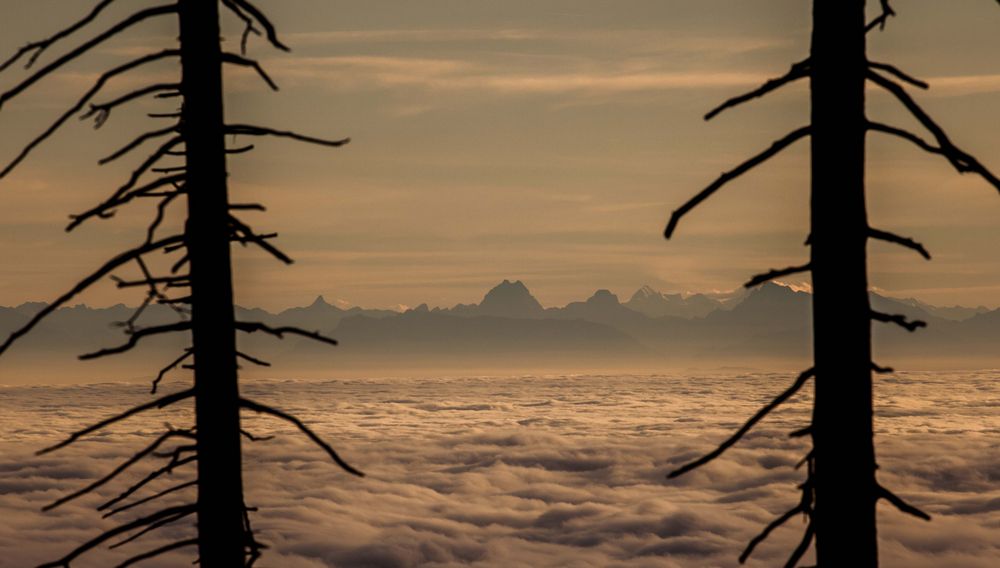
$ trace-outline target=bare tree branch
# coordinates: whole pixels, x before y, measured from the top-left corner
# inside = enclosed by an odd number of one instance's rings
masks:
[[[231,214],[228,219],[238,234],[243,236],[239,238],[241,242],[250,242],[258,246],[285,264],[292,264],[294,261],[286,254],[276,247],[265,241],[268,236],[255,234],[252,229],[247,225]]]
[[[152,453],[161,445],[168,440],[174,437],[194,437],[190,432],[179,430],[171,430],[163,434],[157,438],[150,444],[136,453],[108,474],[85,487],[75,492],[65,496],[42,508],[43,511],[48,511],[84,495],[89,493],[107,483],[143,458]]]
[[[717,107],[708,112],[704,117],[706,121],[710,120],[725,110],[764,96],[773,91],[778,89],[783,86],[809,76],[810,70],[810,60],[808,59],[794,63],[786,74],[780,77],[768,80],[761,87],[749,92],[729,99]]]
[[[193,327],[189,320],[175,323],[162,325],[139,329],[129,335],[127,342],[118,346],[103,349],[93,352],[80,355],[78,359],[85,360],[90,360],[110,355],[122,353],[135,348],[142,339],[147,337],[182,331],[188,331]]]
[[[236,323],[236,328],[241,331],[248,333],[252,333],[260,331],[276,337],[282,340],[285,333],[302,336],[313,340],[335,346],[338,344],[336,340],[322,335],[318,331],[314,332],[310,332],[297,327],[285,326],[275,328],[267,325],[261,322],[244,322],[240,321]]]
[[[742,163],[732,171],[723,173],[718,179],[679,208],[673,212],[664,233],[665,238],[670,239],[680,219],[686,214],[717,191],[721,187],[769,159],[800,139],[810,134],[811,130],[810,125],[796,130],[775,142],[765,151]]]
[[[147,195],[151,192],[164,187],[183,182],[185,178],[184,174],[160,178],[143,186],[136,188],[129,192],[123,195],[109,198],[93,208],[80,214],[75,214],[70,216],[71,222],[65,229],[68,233],[84,222],[89,219],[96,216],[101,216],[113,209],[125,204],[138,197]]]
[[[257,436],[248,431],[244,429],[240,429],[240,433],[250,441],[254,442],[261,441],[267,441],[275,438],[272,436]]]
[[[224,63],[229,63],[241,66],[252,68],[269,87],[274,91],[280,90],[278,86],[270,77],[263,68],[257,61],[249,59],[239,55],[227,52],[222,54],[222,59]]]
[[[38,451],[35,455],[41,455],[52,452],[67,446],[84,436],[112,424],[128,418],[132,416],[151,409],[161,409],[183,400],[194,396],[194,389],[190,389],[171,394],[135,407],[80,430],[76,431],[63,441],[57,444]]]
[[[878,321],[884,323],[892,323],[904,328],[909,332],[913,332],[920,328],[926,327],[927,323],[920,320],[908,321],[905,315],[897,314],[888,314],[871,310],[871,320]]]
[[[112,510],[102,515],[102,518],[107,518],[118,513],[122,512],[147,503],[172,493],[197,485],[197,480],[191,480],[156,493],[152,495],[133,502],[129,504]]]
[[[338,465],[347,472],[360,477],[365,477],[363,473],[346,463],[336,452],[333,448],[297,418],[282,411],[256,402],[245,398],[240,398],[240,403],[242,407],[259,413],[268,414],[280,418],[293,424],[311,440],[322,448],[334,461]]]
[[[810,520],[808,524],[802,539],[783,568],[796,568],[798,563],[807,551],[811,544],[815,533],[815,527],[814,522]]]
[[[6,103],[46,76],[54,72],[67,63],[86,53],[96,46],[135,25],[148,19],[163,15],[177,13],[177,7],[174,3],[147,9],[137,12],[90,40],[77,47],[25,79],[20,83],[0,96],[0,109]]]
[[[193,462],[197,461],[197,454],[186,458],[170,462],[164,466],[152,472],[138,482],[134,484],[114,498],[97,507],[98,512],[109,508],[127,498],[146,485],[163,475],[172,473],[174,469]]]
[[[799,487],[801,494],[800,502],[794,507],[780,516],[765,527],[762,532],[752,539],[739,557],[740,564],[743,564],[750,557],[757,545],[766,540],[772,531],[782,525],[796,515],[800,513],[811,519],[813,512],[812,504],[813,500],[813,482],[811,475]],[[813,451],[811,451],[802,462],[808,462],[812,459]]]
[[[793,384],[760,410],[743,425],[739,430],[710,453],[669,473],[667,478],[672,479],[691,471],[715,459],[736,443],[760,421],[772,411],[798,392],[807,381],[815,375],[815,370],[810,368],[799,375]]]
[[[178,132],[178,123],[165,128],[144,133],[120,149],[108,156],[99,160],[99,165],[104,165],[113,161],[141,145],[147,141],[174,133]]]
[[[30,68],[43,53],[47,49],[62,39],[71,35],[91,22],[108,6],[116,0],[102,0],[87,16],[68,27],[45,39],[29,43],[21,48],[8,59],[0,65],[0,72],[4,71],[23,56],[33,52],[29,58],[25,65],[26,69]]]
[[[875,373],[882,374],[890,374],[896,371],[891,367],[884,367],[880,366],[874,362],[871,363],[871,368]]]
[[[88,91],[68,110],[55,121],[49,128],[23,148],[19,154],[0,173],[0,178],[5,177],[33,151],[36,147],[53,134],[71,117],[81,110],[86,103],[103,88],[108,81],[116,76],[148,63],[180,55],[180,50],[165,50],[144,56],[121,65],[101,75],[93,87]]]
[[[143,87],[132,91],[107,102],[98,104],[91,104],[90,109],[80,116],[80,120],[85,120],[94,116],[94,128],[97,129],[104,125],[110,116],[112,110],[121,105],[148,94],[157,93],[164,91],[175,91],[180,87],[180,83],[161,83]]]
[[[927,521],[931,520],[930,515],[919,509],[907,503],[902,499],[886,488],[878,484],[877,490],[878,498],[887,500],[895,507],[902,512]]]
[[[192,546],[197,546],[199,542],[197,538],[193,538],[168,544],[147,552],[138,555],[128,559],[116,566],[116,568],[125,568],[137,563],[163,554],[181,548]]]
[[[284,51],[290,51],[290,49],[279,40],[274,26],[267,17],[263,13],[247,0],[229,0],[234,4],[247,13],[257,21],[263,29],[268,40],[275,48]]]
[[[226,133],[233,135],[262,136],[270,136],[293,139],[298,141],[330,147],[339,147],[348,144],[351,139],[347,138],[336,140],[323,139],[299,134],[294,132],[276,130],[264,127],[242,124],[232,124],[226,126]]]
[[[925,90],[930,88],[929,84],[906,73],[897,67],[890,64],[870,61],[868,63],[869,67],[886,72],[913,86]]]
[[[109,530],[81,545],[59,560],[41,565],[37,568],[69,568],[71,562],[79,556],[109,540],[117,536],[158,521],[163,518],[168,517],[187,510],[195,510],[195,505],[185,505],[167,508],[152,514],[124,524]]]
[[[786,276],[799,273],[808,272],[811,270],[811,263],[802,265],[789,267],[782,269],[773,269],[766,273],[760,274],[755,276],[750,280],[744,284],[744,288],[751,288],[780,277]]]
[[[261,33],[253,24],[253,20],[237,5],[231,0],[222,0],[222,4],[232,12],[236,17],[242,21],[244,25],[244,29],[241,35],[240,48],[241,46],[241,54],[246,55],[248,39],[251,33],[260,37]]]
[[[902,86],[870,69],[865,73],[868,79],[889,92],[899,100],[907,109],[933,136],[938,143],[939,152],[928,148],[929,144],[917,142],[915,135],[903,136],[926,150],[944,155],[960,173],[974,173],[980,176],[1000,191],[1000,180],[974,157],[955,146],[944,131],[910,96]],[[899,135],[900,129],[895,129],[893,133]]]
[[[910,238],[900,236],[893,233],[872,228],[868,228],[868,237],[871,238],[897,244],[915,251],[927,260],[931,260],[931,255],[922,244]]]
[[[136,532],[124,539],[109,546],[108,549],[116,549],[140,538],[144,535],[154,531],[162,527],[173,523],[195,513],[195,511],[191,510],[178,513],[170,517],[165,518],[150,524],[141,530]]]
[[[896,16],[896,12],[892,8],[890,4],[890,0],[880,0],[882,13],[868,24],[867,23],[865,30],[866,33],[871,31],[877,27],[880,31],[884,29],[889,18]]]
[[[241,359],[243,359],[253,364],[264,367],[270,367],[271,363],[254,357],[249,355],[242,352],[237,351],[236,356]]]
[[[157,250],[174,243],[183,243],[184,237],[179,235],[165,238],[150,244],[141,246],[118,255],[106,263],[96,271],[82,280],[68,292],[61,296],[34,315],[29,322],[11,334],[0,347],[0,354],[4,353],[16,340],[23,336],[36,326],[40,321],[117,268],[126,263],[146,253]]]
[[[179,357],[160,370],[152,383],[151,394],[156,394],[158,386],[168,372],[174,369],[184,361],[193,355],[193,349],[189,348],[186,349],[184,354]]]

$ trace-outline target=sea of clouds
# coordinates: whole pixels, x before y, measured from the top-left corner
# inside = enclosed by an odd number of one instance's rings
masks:
[[[810,394],[803,391],[792,405],[773,414],[736,447],[706,467],[670,482],[664,474],[711,448],[793,379],[785,374],[734,374],[691,376],[546,376],[306,381],[251,381],[243,386],[247,396],[296,413],[332,443],[349,462],[368,473],[364,479],[349,477],[289,425],[271,418],[247,416],[246,427],[257,435],[276,435],[274,440],[244,443],[246,493],[259,539],[270,546],[258,566],[283,568],[452,566],[733,567],[746,542],[774,517],[796,504],[803,472],[793,466],[805,454],[807,441],[788,439],[787,432],[807,425]],[[952,374],[907,373],[877,378],[877,439],[881,482],[935,517],[929,524],[882,504],[879,509],[882,564],[886,567],[994,567],[1000,555],[1000,390],[996,372]],[[38,457],[32,452],[57,441],[80,425],[148,399],[148,387],[136,383],[0,388],[0,567],[19,568],[58,558],[82,542],[130,517],[103,519],[92,508],[149,472],[153,465],[137,468],[103,490],[43,514],[41,506],[100,477],[157,435],[165,422],[184,427],[191,420],[185,408],[147,413],[58,452]],[[73,567],[107,567],[133,555],[193,534],[190,522],[182,521],[112,551],[102,548],[73,563]],[[748,566],[781,566],[805,528],[797,517],[760,546]],[[190,549],[143,564],[150,567],[187,566],[196,555]],[[189,478],[182,468],[157,487],[164,488]],[[180,492],[163,503],[179,505],[192,497]]]

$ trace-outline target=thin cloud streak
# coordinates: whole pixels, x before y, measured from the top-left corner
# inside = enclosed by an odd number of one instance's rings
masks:
[[[618,93],[750,86],[760,81],[760,74],[741,72],[633,72],[613,66],[601,71],[582,71],[547,73],[526,73],[495,68],[462,60],[371,56],[336,56],[317,58],[302,58],[288,64],[281,74],[284,78],[317,81],[334,90],[353,90],[396,87],[419,88],[436,91],[479,91],[503,94],[556,94],[573,92]]]

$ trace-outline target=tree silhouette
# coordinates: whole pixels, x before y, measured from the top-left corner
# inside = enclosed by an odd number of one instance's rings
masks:
[[[881,0],[879,17],[865,23],[865,0],[814,0],[811,56],[793,65],[789,72],[748,93],[730,99],[704,116],[708,120],[725,110],[762,96],[805,77],[810,80],[811,123],[790,133],[708,186],[672,214],[664,234],[669,240],[682,217],[722,187],[807,136],[811,139],[811,232],[805,243],[810,247],[810,262],[757,275],[745,284],[748,288],[785,275],[807,272],[812,274],[814,365],[714,451],[668,474],[671,479],[710,462],[743,437],[755,424],[813,380],[815,396],[811,424],[790,434],[795,437],[812,436],[812,448],[799,465],[808,468],[799,503],[764,528],[748,545],[740,557],[742,563],[775,528],[801,513],[809,520],[802,539],[785,566],[794,568],[815,539],[818,566],[877,567],[876,502],[883,498],[905,513],[929,520],[930,516],[902,500],[877,482],[873,433],[872,372],[893,372],[871,362],[871,320],[899,325],[911,332],[927,324],[897,315],[874,312],[869,305],[866,248],[869,239],[883,240],[912,249],[929,261],[931,255],[917,241],[869,226],[865,203],[865,141],[868,131],[892,135],[948,160],[959,173],[976,173],[1000,191],[1000,181],[976,159],[954,145],[944,131],[909,94],[903,84],[923,89],[929,86],[889,64],[868,61],[865,35],[884,26],[895,13],[888,0]],[[865,83],[875,84],[895,97],[933,137],[933,142],[906,130],[867,119],[865,105]]]
[[[153,393],[167,373],[183,365],[194,370],[194,387],[161,397],[91,425],[39,454],[58,450],[95,431],[141,413],[190,400],[194,401],[194,424],[186,429],[169,429],[103,478],[47,506],[46,511],[99,489],[145,458],[163,458],[166,463],[98,508],[106,517],[150,506],[163,496],[197,489],[196,502],[149,512],[95,537],[48,566],[67,566],[80,555],[117,537],[116,547],[192,515],[197,518],[197,536],[139,554],[121,564],[127,566],[180,548],[197,546],[199,564],[206,568],[252,565],[264,547],[254,536],[242,488],[241,437],[259,439],[240,427],[240,409],[266,414],[293,423],[348,473],[363,475],[340,458],[333,448],[293,415],[239,396],[237,359],[264,366],[268,363],[237,350],[235,334],[260,332],[280,338],[289,333],[336,345],[335,341],[312,331],[235,320],[230,252],[231,242],[257,246],[286,264],[292,260],[269,241],[277,235],[258,233],[235,216],[239,210],[264,210],[260,204],[230,204],[227,187],[227,154],[253,150],[252,146],[225,148],[226,136],[279,137],[337,148],[349,140],[326,140],[254,125],[228,124],[224,121],[222,69],[224,63],[253,69],[271,88],[277,88],[258,63],[245,57],[249,35],[263,36],[275,48],[287,51],[267,17],[247,0],[221,0],[221,6],[242,21],[241,53],[225,52],[220,37],[220,2],[213,0],[179,0],[138,11],[85,41],[28,76],[0,96],[0,107],[25,92],[28,88],[121,33],[147,21],[166,16],[179,18],[179,45],[142,56],[105,71],[88,91],[47,129],[34,139],[0,172],[3,178],[77,113],[94,120],[96,128],[102,127],[116,108],[149,96],[180,101],[180,109],[149,116],[170,121],[168,126],[146,132],[99,162],[105,165],[153,141],[161,143],[111,196],[86,212],[71,216],[68,231],[93,218],[110,219],[120,207],[141,200],[155,200],[157,209],[142,243],[117,255],[50,304],[0,345],[1,354],[48,316],[105,276],[115,278],[119,288],[143,287],[148,291],[144,302],[122,326],[127,338],[123,344],[80,356],[89,359],[130,351],[148,337],[177,332],[190,333],[191,346],[155,375]],[[93,102],[111,80],[158,61],[179,61],[182,77],[176,82],[148,84],[100,103]],[[45,39],[27,44],[0,66],[2,72],[23,59],[28,69],[55,44],[90,26],[115,0],[101,0],[83,19]],[[174,307],[177,322],[151,326],[139,325],[144,311],[154,302]],[[159,236],[169,207],[187,200],[183,233]],[[175,470],[189,476],[184,482],[139,499],[138,493]],[[159,274],[147,258],[155,253],[171,255],[171,268]],[[117,277],[113,273],[134,262],[143,276],[131,282]],[[182,158],[182,165],[164,163],[173,158]],[[189,473],[191,464],[197,469],[194,478]]]

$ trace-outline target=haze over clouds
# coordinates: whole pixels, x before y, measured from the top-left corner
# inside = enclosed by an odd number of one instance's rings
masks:
[[[248,504],[262,508],[253,518],[261,539],[272,546],[260,565],[299,568],[360,565],[385,567],[454,566],[732,567],[747,540],[775,516],[798,502],[795,487],[804,475],[792,467],[806,449],[785,435],[807,421],[809,395],[765,421],[753,435],[710,466],[669,483],[663,477],[672,467],[711,449],[765,400],[787,386],[788,376],[760,374],[692,376],[539,376],[448,379],[365,379],[321,382],[251,381],[244,389],[250,397],[294,411],[324,435],[353,464],[369,474],[365,479],[350,478],[283,424],[251,417],[246,426],[257,435],[276,434],[277,440],[246,444]],[[881,482],[935,516],[930,524],[880,506],[883,566],[889,568],[990,567],[1000,553],[1000,471],[995,459],[1000,423],[996,372],[959,375],[906,374],[878,379],[876,406]],[[97,478],[150,439],[162,421],[185,425],[181,412],[146,416],[61,452],[39,458],[29,452],[52,443],[78,425],[145,398],[145,385],[108,384],[72,387],[6,387],[0,398],[0,431],[5,432],[0,461],[0,507],[6,512],[0,533],[0,566],[18,568],[49,560],[112,523],[96,520],[94,496],[44,515],[40,506]],[[750,566],[780,565],[805,528],[796,519],[760,548]],[[102,552],[73,565],[102,566],[188,533],[183,522],[163,535],[112,553]],[[148,564],[161,567],[181,565],[183,556]],[[186,478],[179,471],[163,488]],[[120,487],[141,477],[127,474]]]

